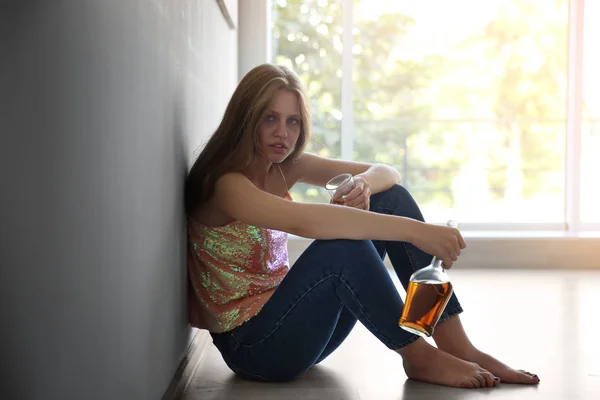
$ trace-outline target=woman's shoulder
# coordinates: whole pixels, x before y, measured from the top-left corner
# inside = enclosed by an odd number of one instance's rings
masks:
[[[234,221],[232,217],[223,211],[216,203],[213,196],[212,198],[208,199],[205,203],[198,206],[190,216],[192,220],[207,227],[218,227],[226,225]]]
[[[248,185],[253,185],[246,176],[239,172],[228,172],[219,177],[215,183],[215,189],[210,197],[203,203],[197,206],[192,215],[194,221],[208,227],[220,227],[229,224],[236,220],[233,216],[227,212],[224,206],[228,196],[234,196],[238,198],[242,198],[244,194],[248,195]]]

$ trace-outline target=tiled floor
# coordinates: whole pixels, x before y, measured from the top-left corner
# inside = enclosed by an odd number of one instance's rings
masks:
[[[210,344],[182,399],[188,400],[320,399],[335,400],[465,399],[555,399],[559,400],[600,399],[600,271],[501,271],[457,270],[449,271],[454,285],[465,310],[461,317],[469,335],[476,345],[510,365],[537,373],[541,380],[539,385],[531,387],[504,384],[492,389],[454,389],[407,380],[402,368],[400,357],[382,345],[359,323],[347,340],[334,354],[303,376],[292,382],[280,384],[268,384],[244,381],[236,377],[227,367],[214,346]]]

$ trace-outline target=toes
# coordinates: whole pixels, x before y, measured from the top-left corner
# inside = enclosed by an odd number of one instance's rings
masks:
[[[484,374],[477,374],[475,377],[475,379],[479,382],[479,386],[477,387],[487,387],[487,382],[486,378]]]
[[[493,387],[499,384],[500,382],[500,378],[495,376],[492,374],[488,372],[489,373],[484,374],[485,380],[486,378],[487,387]]]
[[[474,386],[473,382],[467,380],[463,382],[459,386],[462,388],[466,388],[470,389],[474,388]]]
[[[519,373],[518,376],[519,383],[529,384],[534,383],[538,383],[540,380],[538,376],[527,371],[521,370],[516,371]]]
[[[491,373],[488,372],[484,374],[484,376],[486,380],[487,387],[493,387],[499,382],[499,378],[496,377]]]
[[[500,379],[494,376],[490,373],[483,374],[477,374],[465,379],[458,387],[465,388],[479,388],[494,387],[500,383]]]

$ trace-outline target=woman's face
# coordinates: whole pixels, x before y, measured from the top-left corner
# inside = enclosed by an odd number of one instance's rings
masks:
[[[258,133],[259,151],[269,162],[276,163],[280,163],[286,159],[293,150],[300,134],[302,122],[300,114],[298,100],[296,94],[282,90],[277,92],[267,108],[265,116],[258,126]]]

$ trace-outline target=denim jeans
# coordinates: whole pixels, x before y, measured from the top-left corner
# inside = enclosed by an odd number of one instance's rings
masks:
[[[430,265],[432,257],[409,243],[396,241],[342,240],[315,240],[302,254],[262,309],[256,316],[230,331],[212,335],[213,342],[232,371],[244,378],[263,381],[285,381],[300,375],[332,353],[346,338],[358,320],[386,346],[395,350],[414,342],[419,337],[400,328],[398,323],[403,307],[403,302],[382,260],[387,253],[398,277],[405,289],[414,270]],[[412,197],[404,187],[396,185],[388,190],[371,196],[371,211],[423,220],[420,210]],[[440,318],[439,323],[463,311],[454,293]]]

